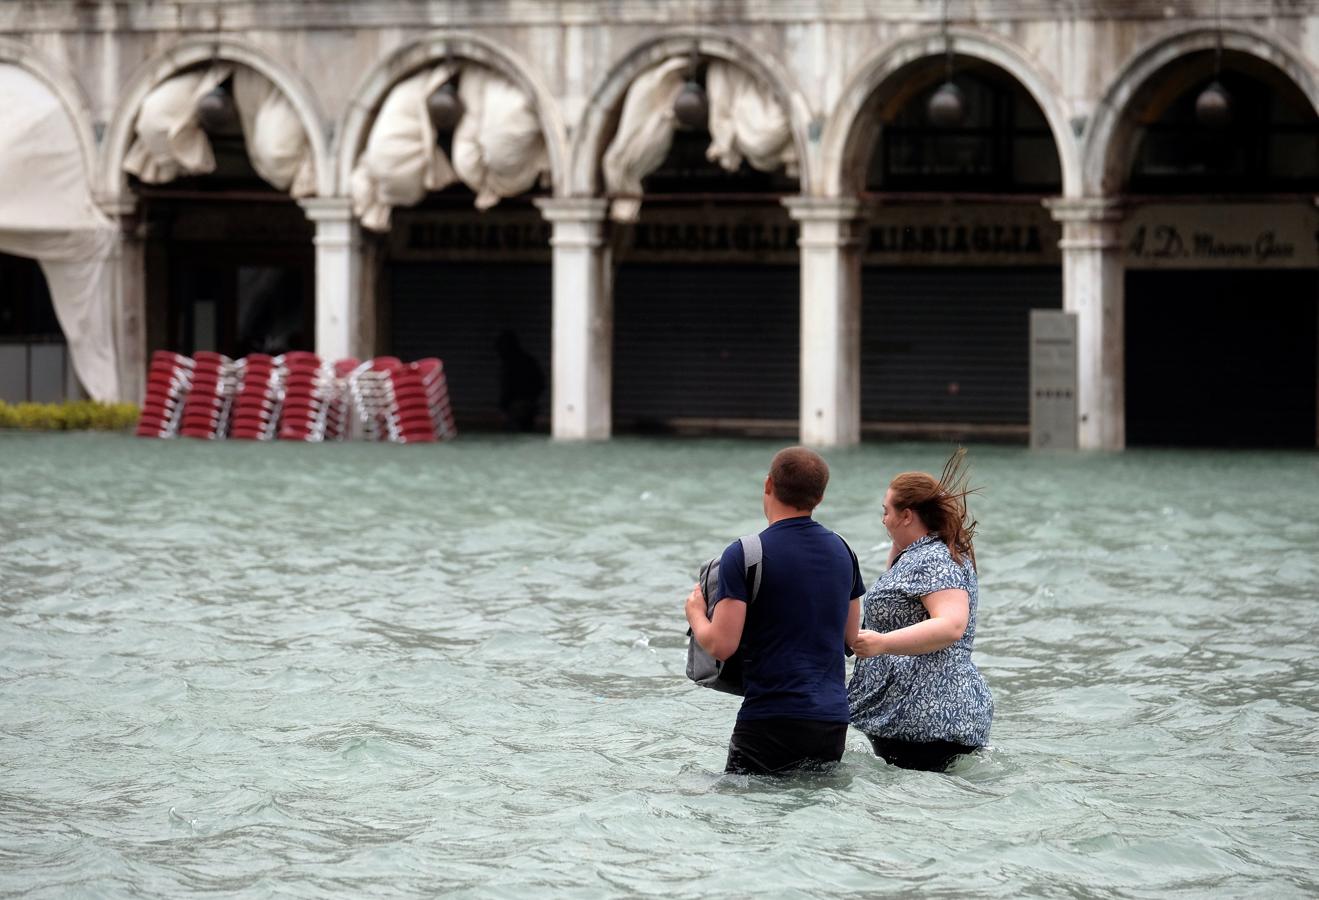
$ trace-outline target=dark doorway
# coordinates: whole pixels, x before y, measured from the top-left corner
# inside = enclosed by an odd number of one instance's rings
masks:
[[[1319,270],[1177,270],[1128,272],[1126,279],[1126,428],[1128,444],[1197,447],[1314,447],[1316,442],[1316,344],[1319,337]]]
[[[31,259],[0,253],[0,402],[54,402],[77,396],[80,386],[72,369],[64,336],[56,315],[45,277],[38,263]]]

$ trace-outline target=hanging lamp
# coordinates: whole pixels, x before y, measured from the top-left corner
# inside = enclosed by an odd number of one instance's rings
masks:
[[[197,122],[206,133],[216,135],[239,133],[241,129],[233,96],[227,80],[209,91],[198,101],[196,108]]]
[[[1198,121],[1203,125],[1210,128],[1219,129],[1226,127],[1232,120],[1231,97],[1221,83],[1223,35],[1220,0],[1216,4],[1216,17],[1217,21],[1214,80],[1198,95],[1195,104],[1195,114]]]
[[[444,65],[454,72],[447,81],[429,95],[426,101],[428,115],[437,134],[446,134],[454,131],[465,112],[465,106],[457,93],[455,65],[446,50]]]
[[[953,82],[953,49],[949,33],[948,0],[944,0],[942,27],[945,50],[945,81],[929,98],[926,111],[928,120],[937,127],[950,128],[958,126],[964,121],[966,113],[966,103],[962,92]]]
[[[692,51],[686,82],[674,102],[673,111],[678,123],[689,129],[702,131],[708,128],[709,103],[705,89],[696,78],[699,60],[698,49],[694,44]]]

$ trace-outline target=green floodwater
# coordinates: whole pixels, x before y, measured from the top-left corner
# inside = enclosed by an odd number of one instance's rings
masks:
[[[737,700],[686,683],[681,605],[700,562],[760,523],[760,488],[774,443],[638,439],[569,446],[532,438],[465,437],[445,446],[319,445],[140,441],[123,435],[0,435],[0,894],[26,897],[335,896],[839,896],[889,893],[977,897],[1312,896],[1319,892],[1319,671],[1319,454],[1158,452],[1047,455],[1006,447],[971,447],[982,591],[976,658],[997,698],[991,750],[940,776],[888,768],[855,731],[836,774],[780,781],[720,775]],[[946,446],[883,443],[828,454],[834,475],[819,517],[858,549],[867,583],[878,576],[887,547],[877,506],[888,478],[906,468],[938,469]]]

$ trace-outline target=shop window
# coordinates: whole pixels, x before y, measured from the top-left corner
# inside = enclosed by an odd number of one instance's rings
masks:
[[[867,181],[868,190],[895,192],[1006,192],[1052,194],[1061,189],[1061,172],[1052,132],[1037,105],[1013,78],[984,66],[976,71],[961,70],[953,79],[964,100],[964,119],[955,126],[939,126],[929,121],[927,109],[931,96],[943,85],[943,78],[932,78],[881,125],[879,138]]]
[[[1148,110],[1146,116],[1153,119],[1141,129],[1129,187],[1136,194],[1263,192],[1287,193],[1319,191],[1319,119],[1292,84],[1270,84],[1238,72],[1224,71],[1217,78],[1232,100],[1230,122],[1215,128],[1204,124],[1196,117],[1196,100],[1214,79],[1213,75],[1196,79],[1163,110]]]

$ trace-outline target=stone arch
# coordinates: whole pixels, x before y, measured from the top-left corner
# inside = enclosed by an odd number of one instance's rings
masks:
[[[336,131],[336,142],[333,152],[337,163],[338,185],[346,192],[357,155],[364,146],[371,123],[390,89],[406,76],[425,66],[439,62],[448,57],[483,64],[508,78],[529,94],[535,103],[550,162],[551,176],[556,194],[567,180],[566,133],[553,95],[541,79],[536,76],[528,64],[509,50],[479,35],[449,31],[438,31],[400,48],[374,67],[354,92]]]
[[[795,85],[787,68],[774,58],[756,51],[731,37],[703,29],[699,31],[675,31],[648,40],[630,50],[610,70],[587,104],[573,138],[571,150],[571,177],[564,193],[575,196],[593,196],[599,193],[599,169],[608,136],[605,132],[628,87],[641,72],[664,59],[689,55],[695,47],[699,54],[733,63],[750,72],[770,87],[787,112],[799,163],[799,183],[802,194],[809,193],[815,182],[807,135],[811,114],[804,95]]]
[[[296,111],[307,133],[316,167],[317,194],[322,197],[335,195],[335,181],[326,131],[327,120],[309,84],[299,75],[275,59],[267,52],[241,40],[227,37],[187,38],[150,59],[136,71],[125,86],[106,132],[101,151],[100,186],[102,196],[110,203],[125,202],[128,197],[127,179],[123,169],[123,162],[131,143],[133,125],[139,108],[149,92],[167,78],[185,69],[205,62],[220,61],[244,65],[266,77],[284,94]]]
[[[907,66],[921,59],[941,56],[946,52],[943,33],[939,31],[925,31],[898,40],[878,50],[867,59],[851,79],[825,124],[821,142],[821,194],[833,197],[852,192],[848,171],[855,161],[864,111],[872,95]],[[1078,196],[1081,187],[1079,151],[1069,123],[1059,85],[1022,49],[995,34],[951,27],[948,32],[956,54],[992,64],[1009,74],[1026,90],[1042,111],[1053,135],[1062,173],[1063,195]]]
[[[20,67],[37,78],[48,87],[66,110],[83,158],[85,175],[88,180],[89,189],[94,188],[93,176],[96,171],[96,142],[90,105],[80,85],[64,67],[33,46],[7,37],[0,37],[0,61]]]
[[[1086,195],[1099,196],[1119,190],[1126,179],[1126,165],[1135,149],[1133,145],[1134,130],[1124,126],[1125,113],[1140,90],[1170,64],[1191,53],[1216,48],[1220,32],[1218,28],[1200,27],[1160,38],[1136,53],[1123,67],[1096,107],[1087,131],[1083,152],[1083,185]],[[1223,49],[1249,55],[1268,63],[1292,80],[1319,113],[1319,77],[1300,52],[1284,45],[1274,36],[1241,25],[1221,30]]]

